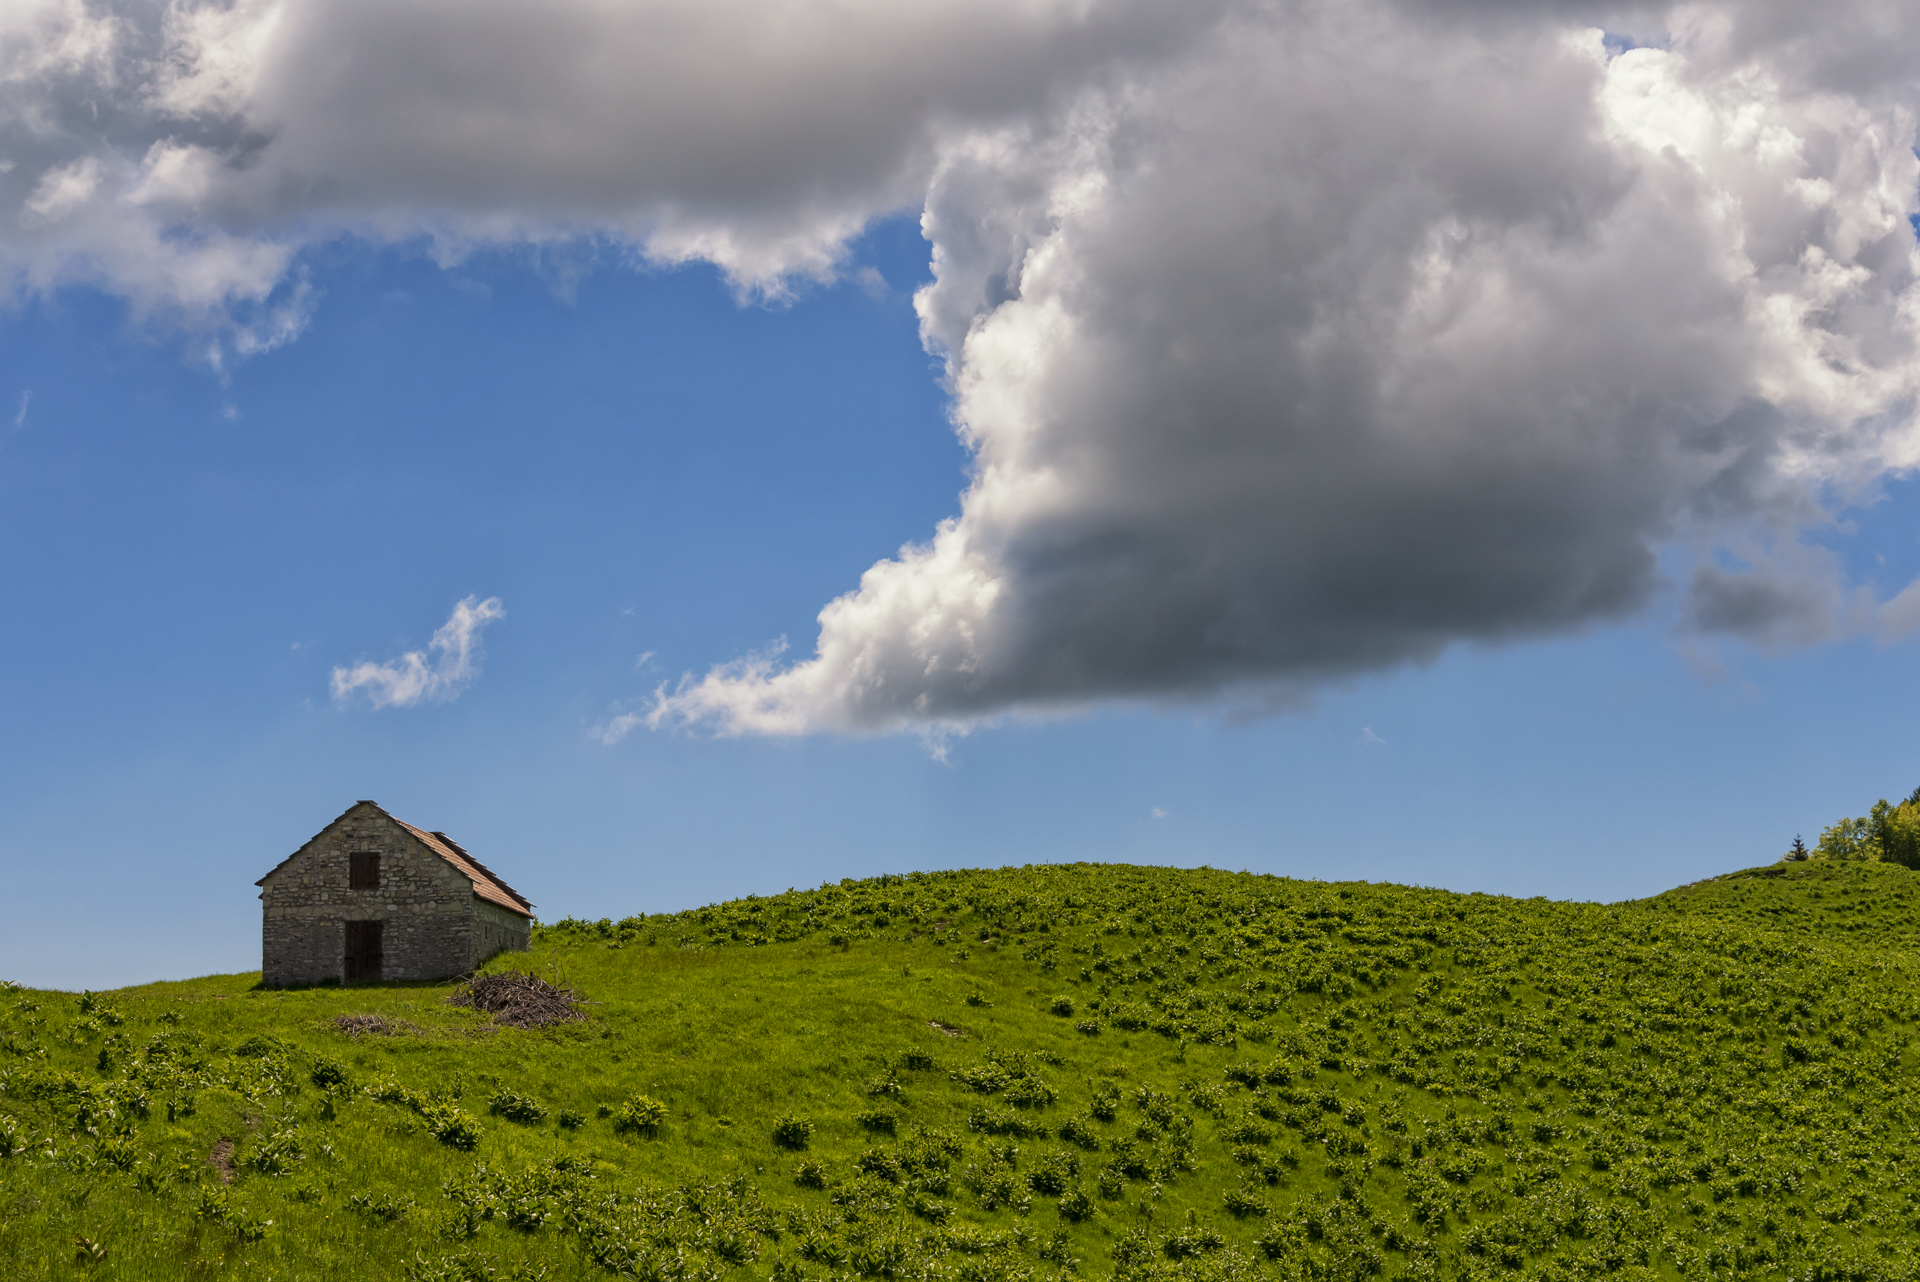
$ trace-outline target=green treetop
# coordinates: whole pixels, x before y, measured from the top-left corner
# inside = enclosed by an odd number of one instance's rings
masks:
[[[1867,817],[1844,818],[1822,831],[1819,842],[1812,853],[1812,858],[1894,863],[1920,870],[1920,787],[1898,805],[1882,799],[1873,804]],[[1796,857],[1801,847],[1798,838],[1790,857]]]

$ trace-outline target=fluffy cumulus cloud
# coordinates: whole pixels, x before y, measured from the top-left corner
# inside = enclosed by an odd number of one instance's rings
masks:
[[[918,301],[928,343],[949,354],[958,422],[977,455],[961,514],[825,608],[816,654],[790,667],[753,657],[661,693],[649,717],[764,733],[967,723],[1006,709],[1070,706],[1109,696],[1283,698],[1353,674],[1431,658],[1450,644],[1560,632],[1641,609],[1660,585],[1662,544],[1705,545],[1684,612],[1692,625],[1776,644],[1911,625],[1912,603],[1875,611],[1796,532],[1915,456],[1915,163],[1911,85],[1808,55],[1794,30],[1761,42],[1705,8],[1673,14],[1654,45],[1627,49],[1578,24],[1334,4],[1235,20],[1123,92],[1093,94],[1050,130],[1007,129],[946,154],[926,206],[940,276]]]
[[[372,708],[409,707],[452,700],[480,675],[480,631],[505,613],[497,596],[481,600],[472,595],[457,603],[446,623],[435,632],[426,651],[412,650],[382,664],[366,661],[351,667],[335,667],[330,674],[334,703],[343,705],[364,699]]]
[[[1014,709],[1066,708],[1112,697],[1285,700],[1328,681],[1431,658],[1453,643],[1546,635],[1632,614],[1674,579],[1688,626],[1786,646],[1856,631],[1897,637],[1920,623],[1920,587],[1881,600],[1803,536],[1920,458],[1915,134],[1920,10],[1876,0],[1618,6],[1485,0],[933,0],[908,6],[872,0],[550,0],[251,0],[142,6],[23,0],[0,11],[0,256],[18,292],[89,282],[195,327],[220,351],[284,342],[304,317],[299,251],[322,238],[421,239],[446,258],[482,246],[589,238],[651,261],[711,260],[749,294],[834,274],[848,239],[880,213],[921,209],[936,278],[916,299],[926,345],[946,359],[956,423],[976,458],[959,514],[824,608],[812,654],[747,656],[680,683],[606,731],[694,722],[730,733],[956,728]]]

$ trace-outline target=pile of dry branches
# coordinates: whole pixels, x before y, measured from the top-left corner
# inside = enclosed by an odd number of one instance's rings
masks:
[[[558,987],[528,972],[505,971],[475,977],[459,985],[448,1001],[492,1014],[493,1022],[523,1029],[584,1020],[578,1009],[581,998],[575,991]]]

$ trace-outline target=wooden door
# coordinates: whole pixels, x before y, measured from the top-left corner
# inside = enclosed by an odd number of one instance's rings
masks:
[[[345,977],[348,982],[382,979],[382,921],[350,921],[345,924]]]

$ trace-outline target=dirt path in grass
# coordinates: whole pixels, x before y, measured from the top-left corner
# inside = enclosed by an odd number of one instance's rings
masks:
[[[235,1148],[234,1141],[222,1137],[212,1148],[206,1161],[218,1171],[222,1184],[231,1184],[234,1174],[231,1159]]]

